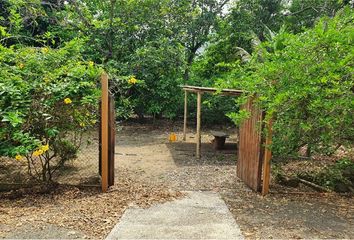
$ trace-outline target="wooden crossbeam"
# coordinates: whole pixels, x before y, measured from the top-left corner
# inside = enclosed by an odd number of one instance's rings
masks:
[[[201,87],[185,85],[186,86],[181,86],[184,91],[192,92],[196,93],[200,92],[205,93],[217,93],[221,95],[234,96],[238,96],[243,94],[244,92],[243,90],[229,89],[224,89],[220,90],[216,88],[206,87]]]

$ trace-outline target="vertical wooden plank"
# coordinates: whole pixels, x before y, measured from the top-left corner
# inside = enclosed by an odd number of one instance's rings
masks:
[[[270,118],[267,124],[267,134],[265,144],[265,148],[263,166],[263,176],[262,191],[262,195],[264,196],[269,193],[270,173],[270,163],[272,155],[272,153],[270,147],[272,143],[272,128],[273,120],[271,119]]]
[[[188,92],[185,90],[184,106],[184,121],[183,136],[183,141],[186,141],[186,137],[187,125],[187,117],[188,111],[187,107],[188,109],[187,100],[188,102],[187,96]]]
[[[108,116],[109,108],[108,87],[108,75],[104,73],[101,77],[101,132],[101,162],[101,172],[102,170],[101,177],[101,182],[102,192],[106,192],[108,189],[108,134],[109,136],[108,127]]]
[[[102,120],[101,122],[102,105],[101,107],[102,103],[100,99],[99,106],[99,117],[100,115],[99,120],[99,145],[98,143],[99,151],[99,175],[102,176]]]
[[[262,122],[262,111],[257,107],[253,105],[253,101],[254,97],[251,97],[243,107],[242,105],[242,109],[249,111],[251,116],[242,123],[240,127],[239,142],[239,146],[237,166],[237,176],[242,180],[251,188],[256,191],[260,191],[261,189],[262,158],[263,153],[262,150],[261,134]]]
[[[196,156],[199,160],[201,156],[201,98],[202,94],[203,93],[199,92],[197,94],[197,123],[196,140]]]
[[[115,107],[114,100],[113,96],[109,96],[109,144],[108,169],[108,183],[109,187],[114,185],[115,171],[115,136],[116,132],[115,123]]]

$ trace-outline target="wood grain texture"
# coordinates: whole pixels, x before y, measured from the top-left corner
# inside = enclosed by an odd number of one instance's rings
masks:
[[[265,150],[263,164],[263,175],[262,190],[262,194],[263,196],[268,194],[269,193],[270,175],[270,167],[271,163],[270,163],[272,155],[272,153],[270,147],[272,143],[272,125],[273,121],[274,120],[270,119],[267,124],[267,135],[265,143]]]
[[[109,134],[108,122],[109,118],[109,104],[108,81],[108,75],[106,74],[102,74],[101,79],[101,95],[102,93],[101,100],[101,184],[102,192],[106,192],[108,189],[108,148],[109,142],[108,144]]]
[[[253,102],[254,98],[250,98],[245,105],[241,108],[247,110],[251,113],[249,118],[247,119],[241,124],[239,132],[239,146],[237,168],[237,176],[242,180],[252,189],[255,191],[260,191],[261,184],[262,162],[262,141],[261,137],[262,121],[262,111],[258,107],[254,107]]]
[[[183,135],[183,141],[186,141],[187,124],[187,120],[188,108],[188,92],[186,91],[185,90],[184,106],[184,120]]]
[[[115,115],[115,105],[114,98],[111,94],[109,97],[109,123],[108,121],[109,127],[109,134],[108,159],[108,183],[109,187],[114,185],[115,171],[115,140],[116,136]]]
[[[213,94],[216,93],[221,95],[232,96],[239,96],[243,94],[244,92],[243,90],[229,89],[221,89],[221,90],[216,88],[206,87],[193,86],[185,85],[186,86],[181,86],[183,90],[191,92],[199,93],[197,92],[205,93],[209,93]]]
[[[201,158],[201,102],[202,94],[203,93],[199,92],[197,94],[197,123],[196,140],[196,156],[198,159]]]

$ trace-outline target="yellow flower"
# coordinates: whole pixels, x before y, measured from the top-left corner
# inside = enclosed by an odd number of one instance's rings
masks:
[[[47,52],[48,54],[49,49],[46,47],[45,47],[41,49],[42,53],[46,54]]]
[[[65,104],[71,104],[72,102],[73,101],[69,98],[65,98],[64,101]]]
[[[18,161],[22,160],[23,157],[20,155],[18,153],[15,157],[16,160]]]
[[[85,127],[86,126],[85,123],[81,122],[80,125],[81,127]]]
[[[92,125],[93,124],[96,124],[97,122],[97,120],[91,120]]]
[[[20,69],[23,69],[24,68],[24,64],[22,63],[21,63],[18,65]]]
[[[44,152],[48,151],[49,149],[49,144],[48,144],[41,146],[40,149],[41,150]]]
[[[39,149],[33,152],[33,156],[37,157],[43,154],[44,153],[43,150]]]
[[[137,80],[133,75],[128,81],[129,84],[133,85],[137,83]]]
[[[94,66],[94,62],[93,61],[89,61],[88,64],[91,68],[92,67]]]
[[[45,83],[51,82],[50,81],[50,79],[48,77],[44,77],[43,79]]]

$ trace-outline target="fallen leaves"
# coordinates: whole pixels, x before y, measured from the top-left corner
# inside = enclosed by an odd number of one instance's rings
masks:
[[[119,220],[119,219],[129,205],[148,207],[155,203],[161,203],[181,197],[182,193],[173,191],[162,185],[148,186],[139,182],[135,179],[131,179],[126,169],[119,169],[119,179],[116,180],[117,184],[110,189],[108,193],[102,194],[99,189],[95,189],[91,188],[81,189],[74,187],[60,187],[53,192],[46,194],[33,194],[25,195],[16,201],[10,199],[3,195],[0,201],[0,224],[15,227],[14,231],[25,224],[38,225],[45,223],[51,224],[68,229],[74,232],[77,231],[83,232],[89,238],[104,238]]]

